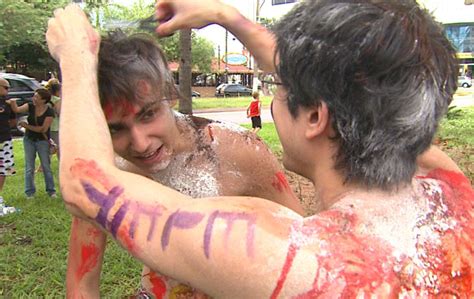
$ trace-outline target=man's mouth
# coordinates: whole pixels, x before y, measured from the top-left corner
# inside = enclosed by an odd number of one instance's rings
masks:
[[[162,145],[153,152],[151,152],[139,155],[140,156],[135,156],[133,157],[143,163],[150,164],[158,163],[161,162],[162,159],[165,151],[164,145]]]

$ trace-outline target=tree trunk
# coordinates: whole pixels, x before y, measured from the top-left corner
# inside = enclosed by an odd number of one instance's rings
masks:
[[[181,94],[183,98],[179,102],[179,112],[186,114],[192,114],[192,97],[191,90],[192,72],[191,49],[191,32],[190,28],[185,30],[180,30],[180,55],[179,78],[179,85]]]

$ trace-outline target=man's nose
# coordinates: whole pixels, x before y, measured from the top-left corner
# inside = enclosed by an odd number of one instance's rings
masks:
[[[141,130],[135,126],[130,129],[131,141],[131,147],[133,151],[138,153],[142,153],[146,152],[150,144],[149,139],[143,130]]]

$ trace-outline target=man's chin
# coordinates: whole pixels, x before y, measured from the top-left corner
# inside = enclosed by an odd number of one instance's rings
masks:
[[[168,167],[170,163],[170,159],[165,159],[167,160],[161,161],[152,165],[142,165],[137,167],[139,167],[145,169],[150,175],[156,174],[164,170]]]

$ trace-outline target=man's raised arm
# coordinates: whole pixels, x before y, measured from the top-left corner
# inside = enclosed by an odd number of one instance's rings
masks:
[[[186,1],[158,0],[156,6],[156,11],[157,17],[160,23],[156,31],[159,35],[165,36],[170,34],[179,29],[190,28],[201,28],[210,24],[219,24],[227,29],[242,42],[257,60],[261,69],[268,72],[275,72],[275,48],[276,44],[274,35],[264,27],[252,22],[240,14],[236,8],[216,0]]]

